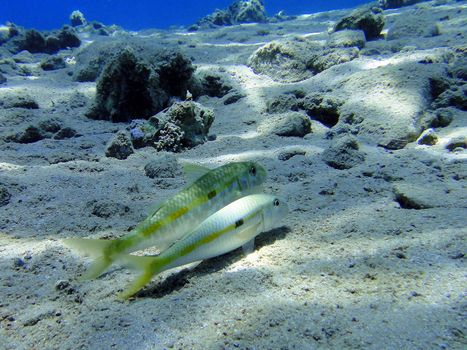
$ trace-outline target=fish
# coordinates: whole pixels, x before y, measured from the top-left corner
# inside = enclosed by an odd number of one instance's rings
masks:
[[[268,194],[252,194],[239,199],[226,206],[208,218],[190,233],[157,256],[138,256],[129,254],[123,257],[121,262],[143,273],[119,295],[120,298],[127,299],[135,294],[148,283],[153,277],[162,272],[177,267],[198,262],[226,253],[242,246],[245,254],[247,254],[254,250],[254,238],[262,232],[271,230],[281,224],[282,219],[288,214],[289,210],[286,202],[279,198]]]
[[[261,187],[267,176],[266,171],[262,166],[253,162],[232,162],[213,169],[209,169],[193,164],[184,164],[185,173],[193,182],[174,196],[156,206],[148,217],[139,224],[129,233],[121,238],[111,240],[99,239],[73,238],[65,239],[63,243],[70,248],[78,251],[95,259],[81,278],[83,280],[95,278],[103,273],[123,255],[151,247],[156,247],[162,251],[191,231],[207,218],[230,203],[248,194],[260,192]]]

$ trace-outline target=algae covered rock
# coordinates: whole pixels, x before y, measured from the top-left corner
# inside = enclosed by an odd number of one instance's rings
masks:
[[[298,41],[296,40],[283,42],[273,41],[261,47],[252,54],[248,61],[248,65],[252,68],[255,73],[268,75],[274,80],[282,82],[297,82],[309,78],[312,74],[308,69],[307,62],[311,53],[320,50],[320,45],[306,41]]]
[[[222,97],[226,95],[233,87],[221,76],[217,74],[213,73],[208,73],[203,76],[201,81],[202,87],[202,91],[207,95],[211,97]]]
[[[192,101],[175,102],[171,107],[170,107],[152,117],[147,121],[143,120],[133,122],[130,128],[131,139],[135,148],[150,146],[160,150],[174,152],[178,152],[186,148],[190,148],[203,143],[207,140],[209,129],[214,119],[214,115],[212,110],[204,107],[200,104]]]
[[[8,109],[15,108],[34,109],[38,109],[39,107],[38,103],[29,95],[23,92],[19,94],[9,93],[11,94],[4,94],[0,99],[0,108]]]
[[[297,98],[294,94],[282,94],[278,96],[267,102],[267,113],[281,113],[291,111],[297,111],[299,108],[299,102]]]
[[[178,52],[170,52],[155,54],[151,56],[152,61],[139,54],[129,46],[114,57],[105,67],[97,83],[97,90],[96,99],[93,106],[87,114],[89,118],[109,120],[116,122],[128,121],[134,119],[147,119],[167,106],[171,97],[184,98],[193,69],[190,61]]]
[[[467,84],[463,84],[459,86],[455,85],[443,92],[432,102],[432,107],[437,109],[441,108],[454,107],[463,110],[467,110]]]
[[[311,132],[311,124],[310,120],[307,116],[302,113],[298,112],[290,112],[272,116],[261,123],[258,127],[258,132],[264,134],[274,134],[280,136],[291,136],[302,137]]]
[[[21,51],[26,50],[32,53],[55,53],[62,49],[79,47],[81,45],[81,41],[74,29],[68,26],[64,26],[62,29],[48,33],[43,33],[33,29],[20,32],[13,40],[12,38],[10,46],[12,52],[17,53]]]
[[[325,163],[332,167],[336,169],[342,170],[349,169],[363,162],[365,158],[363,152],[360,151],[358,142],[352,137],[346,136],[341,138],[336,141],[327,149],[323,152],[322,157]]]
[[[307,113],[309,117],[313,119],[318,121],[328,127],[333,127],[338,123],[340,114],[339,109],[342,104],[342,102],[331,95],[325,95],[317,93],[311,93],[306,96],[303,99],[300,103],[301,108]]]
[[[88,113],[87,116],[93,119],[102,119],[117,122],[127,121],[132,119],[147,118],[155,112],[162,109],[168,100],[168,96],[160,88],[158,76],[154,73],[149,65],[136,56],[136,54],[130,49],[125,49],[116,58],[107,65],[97,83],[96,89],[97,89],[96,99],[94,105]]]
[[[144,170],[146,176],[152,179],[159,178],[174,178],[183,174],[182,169],[176,158],[173,154],[169,153],[162,153],[145,165]]]
[[[332,66],[351,61],[359,56],[359,50],[355,47],[326,47],[316,42],[304,39],[297,39],[295,40],[282,42],[276,41],[271,42],[259,48],[249,57],[248,64],[255,73],[269,75],[274,81],[285,82],[296,82],[301,81],[332,67]]]
[[[31,53],[35,53],[46,52],[46,40],[44,36],[38,31],[34,29],[26,30],[15,42],[16,46],[16,52],[26,50]]]
[[[351,61],[358,57],[359,57],[359,50],[355,47],[338,47],[336,48],[326,48],[322,50],[311,55],[307,62],[307,66],[309,70],[316,74],[321,72],[334,66]]]
[[[87,22],[82,12],[78,10],[76,10],[72,12],[70,16],[70,20],[71,26],[75,27],[83,25],[85,25]]]
[[[78,36],[75,30],[69,26],[63,26],[63,27],[57,34],[57,36],[60,42],[60,47],[61,49],[78,47],[81,45],[81,41]]]
[[[62,57],[52,56],[41,61],[40,66],[43,70],[48,71],[61,69],[66,67],[66,63]]]
[[[373,40],[379,38],[381,32],[384,26],[385,22],[381,9],[374,7],[363,7],[365,8],[356,9],[336,23],[334,27],[334,31],[339,31],[347,29],[356,30],[362,30],[365,34],[366,40]]]
[[[262,0],[237,0],[231,5],[230,5],[228,10],[231,14],[234,23],[247,23],[264,22],[267,20],[266,11]]]
[[[150,122],[156,126],[157,130],[154,135],[154,145],[156,149],[177,152],[184,148],[190,148],[206,142],[208,133],[214,119],[214,115],[212,110],[204,107],[198,103],[190,101],[176,103],[166,110],[151,118]]]
[[[37,126],[33,125],[29,125],[22,131],[21,131],[14,135],[7,137],[7,141],[10,141],[24,144],[33,143],[37,142],[46,138],[47,137],[45,132]]]
[[[106,147],[105,154],[108,157],[116,158],[122,160],[126,159],[129,156],[134,153],[134,150],[130,138],[125,131],[120,131],[111,139]]]
[[[420,136],[417,141],[418,144],[423,145],[427,145],[431,146],[436,144],[438,141],[438,137],[436,133],[432,128],[425,130]]]
[[[356,47],[360,49],[364,48],[366,42],[365,33],[361,30],[340,30],[342,31],[337,31],[331,34],[326,43],[327,47],[333,48],[340,47]]]

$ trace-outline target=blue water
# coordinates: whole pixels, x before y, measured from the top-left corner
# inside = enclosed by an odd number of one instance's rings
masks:
[[[0,0],[0,24],[9,21],[28,28],[44,29],[52,29],[59,28],[68,21],[69,14],[74,10],[78,9],[83,12],[87,20],[96,20],[106,24],[117,24],[127,29],[136,30],[144,28],[166,28],[173,25],[189,25],[217,8],[227,8],[234,0],[206,0],[202,1],[190,0],[176,0],[162,1],[140,0],[78,0],[74,1],[66,0],[18,0],[14,1]],[[283,9],[288,15],[310,13],[342,8],[348,8],[368,2],[368,0],[329,0],[325,1],[301,0],[265,0],[265,6],[268,14],[272,15]]]

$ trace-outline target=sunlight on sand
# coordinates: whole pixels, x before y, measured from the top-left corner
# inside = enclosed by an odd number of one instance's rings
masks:
[[[271,149],[252,150],[243,152],[226,154],[213,157],[187,158],[180,158],[181,161],[189,162],[194,161],[202,163],[225,163],[235,161],[245,161],[257,158],[277,158],[277,154],[284,152],[297,150],[297,147],[306,152],[306,154],[318,154],[323,152],[323,148],[318,147],[310,145],[311,146],[301,145],[292,145],[285,147],[279,147]]]

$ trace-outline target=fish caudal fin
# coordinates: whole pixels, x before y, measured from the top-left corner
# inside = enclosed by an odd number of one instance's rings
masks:
[[[149,256],[145,256],[125,255],[120,257],[119,262],[130,267],[142,272],[142,274],[133,282],[121,293],[119,294],[119,298],[126,299],[134,295],[148,283],[149,283],[153,276],[157,274],[162,271],[160,262],[157,257]]]
[[[105,252],[106,250],[114,241],[110,240],[93,239],[71,238],[63,241],[66,246],[83,254],[84,255],[89,256],[95,259],[91,265],[85,273],[81,278],[82,280],[86,280],[95,278],[101,275],[114,261],[108,257]]]

